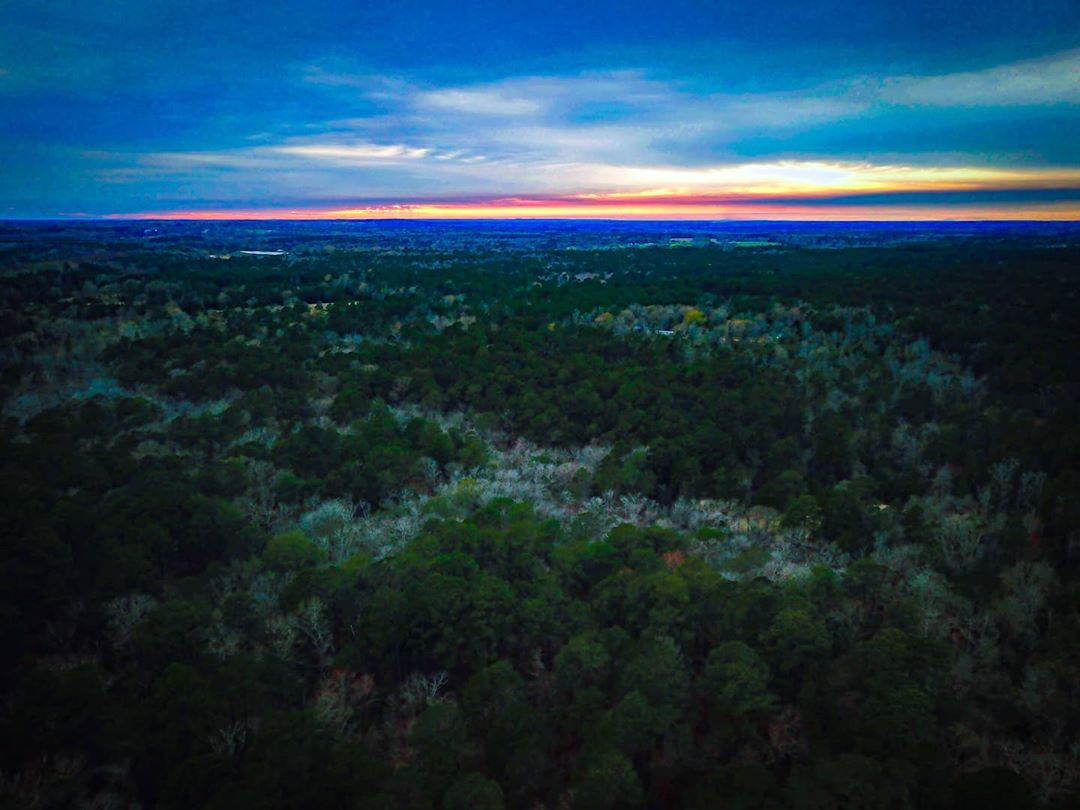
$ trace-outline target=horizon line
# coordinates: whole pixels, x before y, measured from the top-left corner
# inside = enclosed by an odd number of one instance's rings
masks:
[[[104,224],[167,222],[198,223],[219,222],[310,223],[330,222],[353,223],[468,223],[491,222],[545,222],[675,224],[683,223],[699,225],[713,223],[736,224],[770,223],[787,224],[823,224],[844,225],[867,224],[1049,224],[1080,225],[1080,217],[1024,217],[1002,216],[974,217],[921,217],[815,218],[799,217],[759,218],[737,217],[696,218],[600,217],[501,216],[471,217],[406,216],[401,217],[297,216],[228,216],[223,213],[209,216],[131,215],[73,215],[9,216],[0,214],[0,223],[41,222],[91,223]]]

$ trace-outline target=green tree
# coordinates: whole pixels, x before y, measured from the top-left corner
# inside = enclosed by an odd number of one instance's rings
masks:
[[[498,784],[478,773],[473,772],[463,777],[453,784],[447,791],[443,799],[442,806],[445,810],[501,810],[504,806],[504,799],[502,790]]]
[[[798,678],[809,669],[816,667],[828,660],[831,646],[829,635],[823,621],[808,608],[792,606],[781,610],[777,613],[770,627],[761,634],[761,642],[772,667],[776,672],[789,678]]]
[[[732,641],[717,646],[709,654],[699,686],[708,702],[720,712],[737,716],[771,711],[777,705],[777,699],[768,689],[769,672],[767,664],[755,650],[742,642]]]
[[[606,749],[597,754],[584,766],[577,779],[573,792],[573,810],[613,810],[617,808],[631,808],[641,806],[643,799],[641,784],[630,761],[623,755],[612,749]]]

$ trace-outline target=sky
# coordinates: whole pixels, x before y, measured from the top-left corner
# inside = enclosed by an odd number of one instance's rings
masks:
[[[663,219],[1080,219],[1080,0],[782,0],[503,2],[150,0],[0,0],[0,217],[325,218],[478,218],[523,217]]]

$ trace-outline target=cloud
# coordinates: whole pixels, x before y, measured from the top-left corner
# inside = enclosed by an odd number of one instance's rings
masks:
[[[419,106],[474,115],[486,116],[511,117],[534,114],[543,110],[540,100],[525,97],[508,95],[495,90],[483,89],[464,89],[450,88],[421,93],[415,98]]]
[[[435,220],[442,219],[566,219],[707,220],[856,220],[901,221],[924,220],[1014,220],[1075,221],[1080,215],[1080,207],[1073,201],[1036,202],[1019,206],[997,201],[914,199],[875,199],[852,205],[850,200],[746,200],[664,201],[634,200],[605,201],[601,204],[537,198],[499,198],[461,202],[443,201],[357,204],[344,207],[313,207],[293,206],[216,209],[174,209],[113,216],[121,218],[232,220],[403,219]]]
[[[358,90],[367,97],[378,99],[391,99],[400,97],[409,87],[408,83],[401,78],[375,73],[356,73],[345,70],[337,70],[320,65],[310,64],[299,67],[300,82],[304,84],[334,88],[345,88],[350,92]]]
[[[614,196],[623,196],[627,189],[654,197],[716,196],[769,197],[792,195],[810,197],[838,193],[846,194],[909,191],[970,191],[994,189],[1080,189],[1080,169],[1043,168],[1039,169],[998,169],[974,166],[938,167],[903,165],[884,165],[836,161],[770,161],[697,168],[654,166],[634,166],[594,165],[577,167],[577,180],[594,188],[615,190]]]
[[[455,151],[398,144],[340,144],[315,140],[279,146],[261,146],[216,152],[160,153],[143,156],[136,167],[121,165],[111,156],[99,156],[108,181],[129,183],[152,179],[200,184],[218,199],[233,197],[238,172],[260,188],[295,191],[298,182],[318,198],[428,199],[442,194],[491,196],[510,191],[520,195],[554,195],[579,201],[635,197],[663,199],[818,197],[823,195],[914,192],[974,192],[992,190],[1072,190],[1080,188],[1080,167],[998,168],[973,165],[941,166],[825,160],[748,161],[698,166],[667,164],[655,161],[615,162],[605,160],[596,132],[579,141],[549,144],[546,152],[521,148],[521,154],[489,156],[475,151]],[[544,140],[550,133],[529,131],[512,136],[518,146]]]
[[[298,160],[326,164],[332,167],[350,167],[359,168],[420,160],[430,155],[433,150],[401,144],[349,143],[327,142],[316,139],[267,146],[263,145],[229,150],[149,153],[138,157],[137,162],[142,166],[159,170],[183,172],[199,167],[229,169],[285,169],[298,166]],[[120,154],[105,152],[85,152],[86,157],[114,161],[120,158]]]
[[[881,83],[877,95],[883,103],[910,106],[950,107],[989,107],[1080,103],[1080,48],[1040,59],[999,66],[979,71],[954,73],[937,76],[903,76],[885,79]]]
[[[397,159],[415,160],[427,156],[432,150],[427,148],[411,147],[399,144],[380,145],[372,144],[362,144],[348,145],[312,143],[271,147],[265,150],[277,154],[352,163],[361,163]]]
[[[302,86],[332,102],[319,107],[342,112],[340,118],[306,121],[304,126],[225,148],[148,152],[101,161],[101,182],[137,187],[140,182],[178,186],[217,201],[261,199],[376,200],[387,203],[469,197],[492,200],[509,194],[546,200],[555,196],[574,205],[623,204],[642,211],[643,200],[689,208],[731,199],[817,199],[838,195],[1080,189],[1080,171],[1069,167],[1005,168],[984,165],[959,151],[949,156],[912,154],[856,160],[795,153],[782,160],[775,153],[751,159],[739,156],[741,147],[766,139],[797,144],[805,133],[870,120],[911,120],[911,108],[992,107],[1065,102],[1078,92],[1068,83],[1080,63],[1080,50],[1037,61],[938,76],[857,77],[801,90],[732,94],[630,70],[523,76],[479,83],[438,85],[329,67],[308,66],[296,73]]]
[[[735,157],[739,143],[767,138],[788,138],[833,124],[868,120],[886,110],[992,108],[1021,105],[1074,103],[1080,101],[1080,53],[1079,49],[1033,60],[968,72],[926,76],[854,77],[801,90],[732,94],[652,77],[640,70],[582,72],[577,74],[520,76],[480,83],[427,86],[402,79],[308,69],[307,80],[360,91],[367,99],[378,98],[384,105],[380,114],[334,122],[340,137],[348,137],[350,128],[376,141],[406,134],[430,151],[474,159],[477,154],[514,163],[582,162],[711,164],[720,156]]]

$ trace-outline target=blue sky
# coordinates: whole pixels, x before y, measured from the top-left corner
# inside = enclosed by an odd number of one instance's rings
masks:
[[[303,2],[0,0],[0,216],[162,214],[387,215],[572,215],[575,210],[615,216],[828,216],[831,210],[857,211],[863,194],[867,216],[1076,216],[1080,180],[1080,4],[1074,0],[1012,0],[858,3],[846,0],[687,3],[385,3]]]

